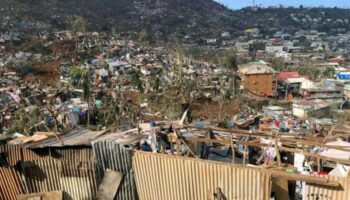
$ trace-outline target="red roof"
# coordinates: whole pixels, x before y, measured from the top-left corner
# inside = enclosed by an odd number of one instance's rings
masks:
[[[330,61],[335,62],[340,64],[340,63],[344,61],[344,58],[342,56],[338,56],[338,57],[330,59]]]
[[[280,80],[285,80],[289,78],[293,78],[300,77],[299,73],[297,71],[293,71],[291,72],[280,72],[278,75],[277,79]]]

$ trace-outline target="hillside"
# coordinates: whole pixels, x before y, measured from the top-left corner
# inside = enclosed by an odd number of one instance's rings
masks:
[[[1,7],[6,8],[2,10],[2,16],[10,15],[17,25],[26,26],[49,26],[55,29],[70,29],[71,23],[77,16],[81,16],[87,20],[89,30],[111,30],[112,28],[126,32],[139,32],[144,30],[151,35],[165,39],[171,37],[177,37],[186,35],[199,36],[211,36],[220,34],[223,31],[234,31],[234,24],[231,20],[232,11],[217,3],[211,0],[44,0],[11,0],[10,9],[4,0]]]
[[[194,39],[217,37],[222,33],[227,31],[236,36],[240,34],[246,28],[258,27],[264,35],[269,35],[279,30],[291,33],[300,30],[307,30],[314,29],[330,33],[335,32],[339,29],[346,31],[350,30],[350,9],[328,8],[265,8],[252,11],[251,7],[233,11],[218,3],[212,0],[44,0],[14,0],[8,1],[4,0],[0,0],[0,20],[1,18],[0,30],[19,29],[40,29],[63,30],[72,28],[72,23],[79,17],[83,17],[87,22],[88,29],[92,31],[97,30],[111,31],[112,30],[136,35],[142,31],[152,38],[157,39],[167,40],[171,38],[183,38],[186,36],[190,36]]]
[[[300,30],[311,30],[313,29],[322,32],[332,33],[335,29],[345,29],[345,31],[350,31],[350,9],[330,8],[294,8],[290,7],[286,8],[281,7],[279,8],[272,8],[267,8],[259,9],[256,11],[252,11],[252,9],[248,8],[243,9],[235,11],[233,17],[235,19],[241,18],[243,20],[237,20],[238,24],[236,25],[242,29],[254,27],[259,27],[263,33],[270,34],[274,33],[276,31],[282,30],[286,32],[293,33]]]

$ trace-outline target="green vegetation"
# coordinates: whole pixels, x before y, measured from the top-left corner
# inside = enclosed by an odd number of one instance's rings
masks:
[[[231,70],[237,70],[238,65],[244,63],[244,61],[239,58],[235,49],[217,49],[215,50],[207,48],[204,48],[196,46],[197,47],[190,47],[185,49],[185,51],[186,55],[194,60],[202,61],[216,64]]]
[[[219,62],[218,63],[219,65],[224,67],[230,70],[236,71],[238,66],[238,58],[235,50],[230,49],[225,51],[220,55],[219,53],[217,60],[218,59]]]
[[[69,74],[70,76],[70,83],[72,86],[83,90],[83,97],[85,101],[87,101],[91,95],[91,87],[90,89],[91,84],[90,83],[89,70],[87,69],[82,68],[78,67],[72,67],[70,70]]]
[[[151,87],[154,92],[158,93],[160,89],[161,84],[161,80],[160,80],[159,76],[154,77],[151,81]]]
[[[144,91],[144,84],[141,78],[141,76],[142,76],[140,71],[138,70],[132,69],[132,70],[128,72],[129,77],[130,76],[132,83],[133,86],[138,89],[140,93],[143,93]]]
[[[347,112],[334,112],[334,119],[336,119],[339,124],[348,124],[346,125],[350,124],[350,114]]]

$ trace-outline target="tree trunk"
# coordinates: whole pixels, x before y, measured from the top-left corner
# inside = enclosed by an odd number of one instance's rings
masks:
[[[88,105],[87,116],[87,126],[90,126],[90,96],[88,99],[88,103],[87,101]]]

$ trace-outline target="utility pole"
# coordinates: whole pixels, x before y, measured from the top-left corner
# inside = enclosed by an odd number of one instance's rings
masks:
[[[254,12],[258,10],[258,7],[256,5],[256,0],[253,0],[252,11],[254,11]]]

